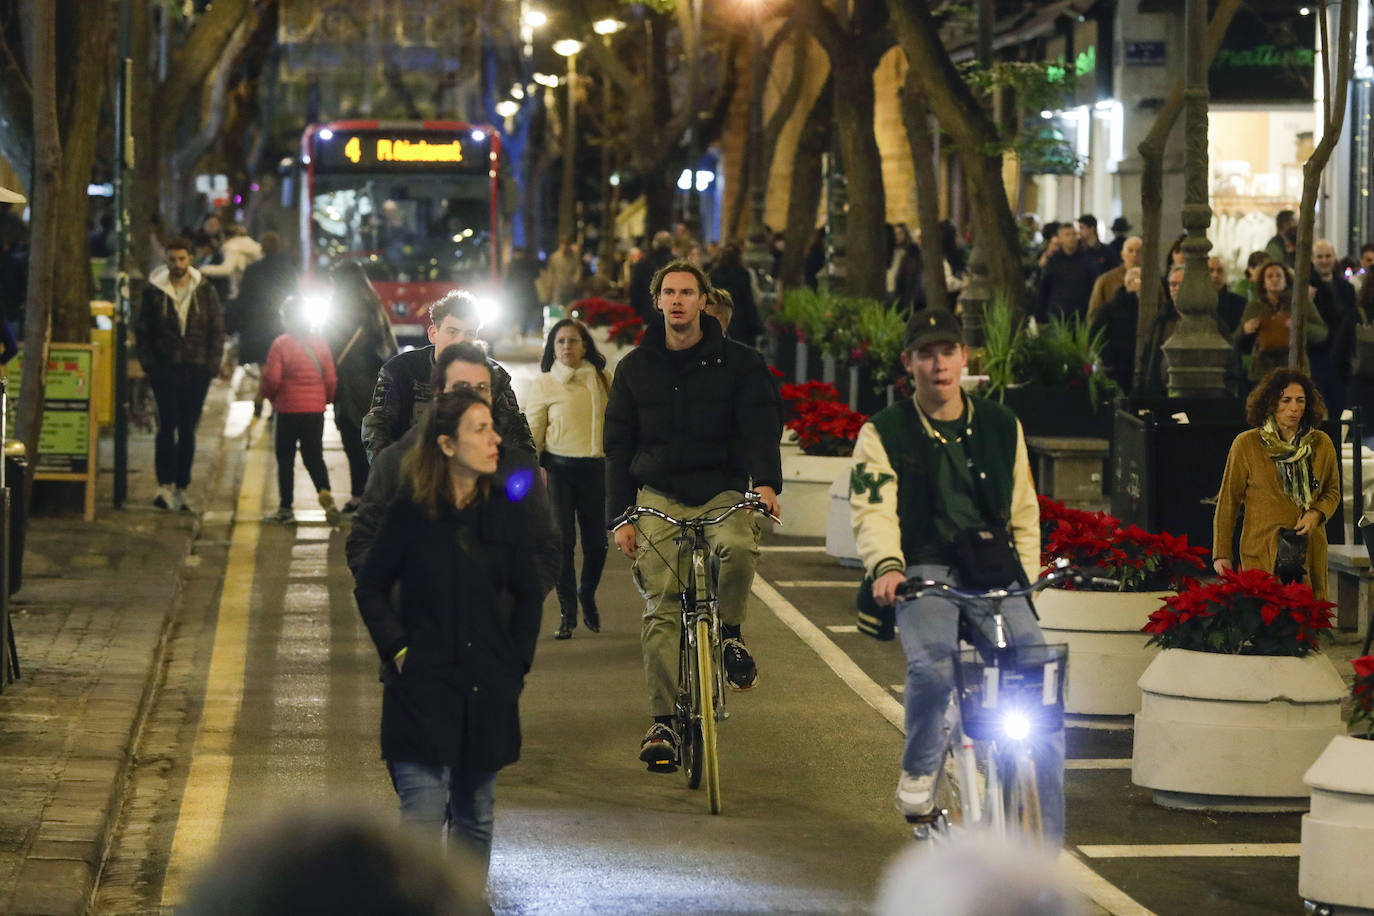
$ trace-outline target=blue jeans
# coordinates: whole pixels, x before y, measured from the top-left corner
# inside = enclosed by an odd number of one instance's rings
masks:
[[[402,821],[416,827],[421,836],[437,837],[446,823],[450,849],[467,849],[472,855],[484,881],[489,871],[494,821],[494,794],[495,772],[466,773],[458,769],[397,761],[387,761],[388,770],[400,803]]]
[[[915,601],[899,601],[895,619],[907,661],[905,704],[906,744],[902,759],[902,770],[914,775],[933,774],[941,765],[944,715],[953,681],[952,653],[958,646],[958,606],[944,597],[925,596]],[[1046,843],[1050,849],[1062,845],[1065,823],[1063,781],[1065,751],[1064,734],[1062,728],[1037,741],[1033,747]],[[1027,599],[1008,599],[1002,605],[1007,641],[1014,645],[1040,644],[1045,641]],[[959,584],[958,571],[941,564],[917,564],[908,567],[905,575]],[[970,621],[976,625],[988,645],[993,644],[992,602],[970,607]]]

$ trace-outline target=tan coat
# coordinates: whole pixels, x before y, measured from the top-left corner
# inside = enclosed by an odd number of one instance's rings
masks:
[[[1229,453],[1214,518],[1214,559],[1231,559],[1238,568],[1273,570],[1275,564],[1277,532],[1280,527],[1294,527],[1303,511],[1284,494],[1277,466],[1264,450],[1258,429],[1252,429],[1235,438]],[[1316,492],[1312,507],[1322,513],[1323,524],[1337,510],[1340,498],[1337,458],[1333,444],[1325,432],[1315,431],[1313,473],[1316,483]],[[1327,596],[1327,545],[1325,527],[1318,527],[1309,537],[1307,581],[1320,601]],[[1232,558],[1232,539],[1236,518],[1243,503],[1245,516],[1241,534],[1239,564]]]
[[[1126,269],[1123,264],[1100,275],[1095,282],[1090,297],[1086,319],[1090,325],[1100,309],[1115,296],[1124,285]]]

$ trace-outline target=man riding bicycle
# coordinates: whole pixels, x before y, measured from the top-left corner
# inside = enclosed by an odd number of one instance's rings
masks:
[[[780,455],[781,413],[776,384],[758,351],[724,337],[718,321],[703,314],[709,283],[695,263],[677,259],[653,276],[650,292],[663,321],[648,323],[642,343],[619,362],[606,409],[604,440],[608,518],[617,518],[634,504],[653,507],[681,519],[735,504],[752,485],[769,511],[778,515],[777,493],[782,488]],[[675,599],[681,587],[676,528],[645,521],[645,537],[637,537],[635,524],[624,523],[613,531],[617,549],[634,560],[634,580],[646,603],[642,624],[642,651],[653,722],[641,744],[640,759],[652,766],[666,760],[670,770],[679,760],[680,738],[673,730],[681,627],[680,609]],[[740,635],[758,555],[759,521],[754,513],[741,512],[706,530],[708,543],[722,552],[718,591],[726,682],[736,690],[750,689],[757,683],[757,668]]]
[[[1025,582],[1034,578],[1040,567],[1039,511],[1023,433],[1018,419],[1000,403],[964,394],[959,381],[968,358],[959,323],[948,311],[932,307],[919,314],[905,341],[902,364],[914,379],[915,396],[878,412],[861,429],[853,454],[850,503],[858,551],[873,581],[873,596],[879,605],[893,606],[899,586],[908,578],[934,579],[968,587],[1009,587],[1019,582],[974,582],[981,570],[970,567],[969,552],[961,548],[973,534],[990,532],[1012,568],[1019,564]],[[907,660],[905,691],[906,742],[895,802],[903,816],[920,817],[933,813],[935,774],[942,763],[944,717],[952,681],[952,655],[959,641],[959,607],[944,596],[929,595],[896,604],[896,623]],[[1062,840],[1064,824],[1063,771],[1064,741],[1062,727],[1042,740],[1034,750],[1046,841],[1056,847]],[[1002,603],[1009,642],[1018,646],[1045,642],[1028,600],[1013,598]],[[986,617],[975,609],[967,620],[981,629],[986,643],[994,641]]]

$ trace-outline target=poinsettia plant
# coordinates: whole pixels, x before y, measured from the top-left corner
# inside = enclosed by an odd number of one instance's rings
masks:
[[[628,346],[636,346],[642,341],[644,333],[644,325],[642,319],[637,315],[633,314],[615,322],[609,326],[606,343]]]
[[[1374,738],[1374,655],[1355,658],[1352,662],[1356,674],[1352,689],[1352,713],[1350,723],[1352,727],[1363,725],[1364,738]]]
[[[850,456],[859,432],[867,417],[840,402],[838,390],[828,383],[811,381],[801,384],[783,385],[780,390],[787,419],[785,426],[796,433],[803,452],[808,455],[827,456]]]
[[[580,319],[589,327],[608,327],[632,317],[637,318],[638,316],[634,309],[628,305],[611,301],[601,297],[590,297],[574,302],[570,309],[571,315]]]
[[[1195,574],[1206,569],[1207,548],[1189,545],[1186,536],[1147,532],[1135,525],[1123,526],[1119,520],[1105,512],[1090,512],[1068,508],[1065,504],[1041,495],[1039,499],[1041,527],[1042,561],[1047,569],[1056,559],[1067,558],[1073,566],[1119,583],[1118,590],[1127,592],[1181,590],[1196,584]]]
[[[1260,569],[1227,570],[1220,579],[1205,585],[1197,584],[1163,600],[1163,606],[1152,614],[1142,631],[1151,634],[1149,644],[1211,653],[1302,657],[1319,648],[1319,637],[1331,629],[1335,603],[1317,600],[1309,585],[1301,583],[1284,584],[1272,574]]]

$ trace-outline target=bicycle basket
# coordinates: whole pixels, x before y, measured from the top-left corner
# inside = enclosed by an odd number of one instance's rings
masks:
[[[1044,734],[1063,728],[1064,688],[1068,649],[1065,644],[1037,644],[990,651],[987,657],[978,649],[955,650],[953,656],[956,688],[959,692],[961,720],[964,732],[976,741],[1003,738],[1019,739],[1031,734]]]

